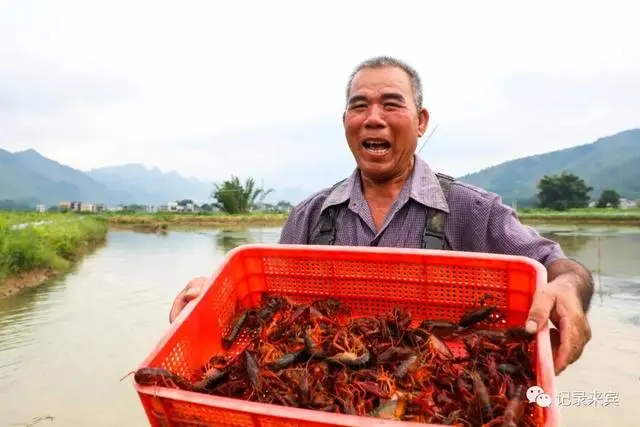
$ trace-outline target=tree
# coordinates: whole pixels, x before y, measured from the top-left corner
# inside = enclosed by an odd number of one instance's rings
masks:
[[[573,208],[580,208],[587,207],[590,199],[588,193],[594,189],[587,185],[584,180],[572,173],[563,172],[560,174],[543,176],[539,181],[537,185],[538,191],[537,198],[539,207],[557,210],[565,210]]]
[[[232,176],[231,180],[226,180],[220,185],[214,183],[214,189],[210,197],[216,201],[212,204],[222,211],[231,214],[244,213],[249,211],[255,209],[257,205],[263,201],[265,197],[273,191],[273,189],[266,190],[262,188],[257,188],[254,178],[248,178],[243,186],[238,177]]]
[[[195,203],[190,199],[184,199],[176,202],[180,206],[185,207],[189,204],[195,205]]]
[[[605,208],[609,206],[616,208],[618,208],[620,204],[620,196],[615,190],[611,189],[606,189],[602,191],[602,192],[597,204],[597,208]]]
[[[282,212],[286,212],[290,211],[293,207],[293,206],[290,202],[282,200],[278,202],[275,207],[277,211]]]

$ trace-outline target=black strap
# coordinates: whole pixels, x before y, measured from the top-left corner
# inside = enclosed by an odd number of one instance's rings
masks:
[[[317,245],[333,245],[335,241],[336,227],[336,221],[338,214],[339,205],[335,205],[329,207],[322,212],[319,219],[317,227],[312,235],[310,244]],[[328,193],[329,194],[337,187],[347,180],[345,179],[332,186]]]
[[[421,246],[422,249],[447,249],[447,244],[445,236],[444,228],[446,213],[440,210],[434,209],[427,209],[427,218],[423,234]],[[448,203],[450,186],[455,179],[445,174],[437,173],[436,175],[438,179],[444,195],[445,199]]]
[[[444,225],[446,216],[445,212],[435,209],[427,208],[427,218],[423,234],[421,246],[422,249],[440,249],[444,250],[448,248],[444,231]],[[333,205],[324,210],[320,216],[317,227],[312,235],[310,244],[319,245],[333,245],[335,242],[337,216],[340,205]],[[446,201],[448,202],[450,186],[456,178],[440,173],[436,173]],[[337,183],[331,187],[329,194],[339,185],[346,181],[344,180]]]

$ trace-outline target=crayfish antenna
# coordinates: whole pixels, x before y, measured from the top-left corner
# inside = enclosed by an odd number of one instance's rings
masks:
[[[135,372],[137,371],[133,370],[129,372],[120,379],[120,382],[126,378],[127,377],[131,375],[137,373]]]

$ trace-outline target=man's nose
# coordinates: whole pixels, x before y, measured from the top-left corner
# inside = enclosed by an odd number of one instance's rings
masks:
[[[367,112],[364,124],[365,128],[374,128],[376,129],[385,127],[385,122],[383,119],[382,113],[377,105],[371,105]]]

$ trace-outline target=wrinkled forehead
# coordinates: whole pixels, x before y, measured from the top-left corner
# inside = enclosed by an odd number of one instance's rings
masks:
[[[376,99],[392,97],[396,98],[401,97],[408,102],[413,101],[413,93],[410,78],[404,70],[396,67],[379,67],[377,68],[368,68],[360,70],[354,77],[351,83],[348,102],[350,102],[355,97],[359,98]]]

